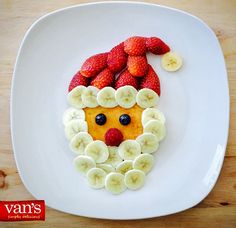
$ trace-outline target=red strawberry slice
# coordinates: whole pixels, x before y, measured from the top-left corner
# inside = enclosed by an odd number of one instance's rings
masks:
[[[113,73],[109,68],[106,68],[101,72],[93,79],[92,78],[91,85],[97,87],[99,89],[101,89],[107,86],[112,86],[112,85],[114,81],[115,77]]]
[[[154,90],[160,97],[161,92],[160,83],[159,77],[158,76],[154,70],[151,65],[149,65],[149,69],[147,74],[141,79],[140,85],[140,89],[144,88],[148,88]]]
[[[144,55],[146,51],[146,39],[147,38],[138,36],[134,36],[129,38],[124,42],[124,49],[127,54],[133,56],[137,56]]]
[[[89,79],[85,77],[79,72],[77,72],[73,77],[69,85],[68,90],[69,92],[74,88],[77,86],[81,85],[86,86],[90,85],[89,84]]]
[[[123,86],[129,85],[134,87],[134,88],[138,89],[138,81],[137,77],[133,77],[127,69],[121,73],[116,81],[115,85],[115,89],[117,89]]]
[[[115,73],[119,72],[126,66],[127,60],[127,55],[124,51],[124,44],[122,41],[122,43],[116,46],[108,53],[107,62],[108,67],[111,71]]]
[[[165,54],[166,53],[170,51],[170,49],[168,45],[163,42],[160,38],[155,37],[151,37],[146,39],[146,46],[148,50],[149,51],[154,54],[159,55]]]
[[[132,75],[136,77],[140,77],[144,76],[148,69],[148,65],[146,56],[130,56],[128,57],[127,66],[128,70]]]
[[[82,66],[80,72],[83,76],[88,77],[93,77],[97,75],[99,73],[105,68],[106,68],[107,64],[107,59],[108,53],[101,53],[92,56],[85,61]]]

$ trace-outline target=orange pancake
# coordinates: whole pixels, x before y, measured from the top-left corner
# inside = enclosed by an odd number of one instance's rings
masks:
[[[143,127],[141,122],[141,118],[143,110],[143,109],[136,105],[131,108],[127,109],[126,109],[119,106],[112,108],[105,108],[100,106],[93,108],[84,108],[85,114],[85,120],[87,121],[89,134],[93,137],[94,140],[100,140],[105,141],[104,137],[107,130],[111,128],[115,128],[119,129],[122,133],[124,137],[124,140],[129,139],[136,139],[136,137],[143,133]],[[96,124],[95,119],[96,116],[101,113],[102,113],[106,115],[107,120],[105,124],[104,125],[100,125]],[[130,116],[131,120],[130,124],[126,125],[127,126],[122,125],[119,121],[119,117],[123,114],[127,114]]]

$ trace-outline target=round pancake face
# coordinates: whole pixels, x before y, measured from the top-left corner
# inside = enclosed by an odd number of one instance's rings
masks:
[[[136,139],[143,131],[143,127],[141,121],[143,109],[137,105],[136,105],[131,108],[127,109],[117,106],[113,108],[105,108],[100,106],[93,108],[86,108],[84,109],[85,115],[85,119],[88,125],[88,133],[92,136],[94,140],[101,140],[105,142],[105,135],[107,131],[111,128],[117,128],[123,134],[123,138],[124,140],[131,139]],[[106,122],[104,125],[100,125],[96,123],[96,116],[100,114],[104,114],[106,117]],[[122,125],[120,121],[119,122],[120,117],[125,114],[130,117],[130,123],[126,125]]]

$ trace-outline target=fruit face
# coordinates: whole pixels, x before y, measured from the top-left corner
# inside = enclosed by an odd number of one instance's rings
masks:
[[[141,188],[145,182],[146,176],[152,169],[155,162],[155,156],[152,155],[158,150],[159,145],[166,135],[165,118],[164,114],[156,107],[161,93],[160,81],[157,74],[149,63],[146,55],[148,52],[156,55],[163,55],[161,59],[161,66],[167,71],[175,71],[181,68],[182,62],[182,58],[175,53],[170,51],[170,47],[158,37],[147,37],[133,36],[113,48],[108,52],[94,55],[85,60],[77,74],[73,76],[69,85],[67,98],[68,102],[71,107],[64,112],[62,120],[71,151],[78,156],[73,161],[76,170],[86,177],[89,186],[95,189],[104,188],[112,194],[119,194],[128,189],[132,191]]]
[[[143,109],[141,108],[137,105],[136,105],[129,109],[126,109],[119,106],[117,106],[113,108],[107,108],[99,106],[95,108],[84,108],[85,116],[86,121],[88,125],[88,131],[91,136],[92,136],[94,140],[100,140],[105,141],[105,135],[107,131],[111,128],[115,128],[119,129],[122,133],[124,138],[123,137],[124,140],[129,139],[136,139],[143,131],[143,127],[141,121]],[[104,125],[100,125],[96,124],[95,120],[97,115],[102,113],[106,115],[106,122]],[[128,125],[124,125],[120,123],[120,116],[124,115],[125,114],[129,115],[131,120],[129,124]]]

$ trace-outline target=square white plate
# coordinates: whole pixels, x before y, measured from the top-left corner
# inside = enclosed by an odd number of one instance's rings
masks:
[[[22,180],[29,192],[38,199],[44,199],[47,205],[58,210],[73,214],[91,217],[114,219],[138,219],[166,215],[187,209],[199,203],[212,189],[220,172],[227,142],[229,118],[229,101],[227,77],[224,60],[218,40],[210,28],[198,18],[181,11],[161,6],[141,3],[119,2],[107,2],[103,3],[87,4],[63,9],[49,14],[36,21],[27,32],[20,48],[15,67],[12,88],[11,113],[11,125],[13,146],[17,166]],[[83,61],[90,55],[107,51],[120,42],[133,35],[157,36],[162,38],[177,52],[184,58],[184,64],[182,69],[175,73],[168,73],[160,68],[160,57],[148,55],[149,60],[160,76],[162,88],[162,95],[160,101],[160,109],[165,113],[167,120],[167,136],[156,155],[155,166],[147,178],[145,186],[137,191],[127,191],[120,195],[114,196],[104,190],[94,190],[89,187],[85,179],[75,171],[72,165],[73,154],[68,147],[61,121],[62,114],[67,106],[66,96],[68,83],[73,75],[80,67]]]

